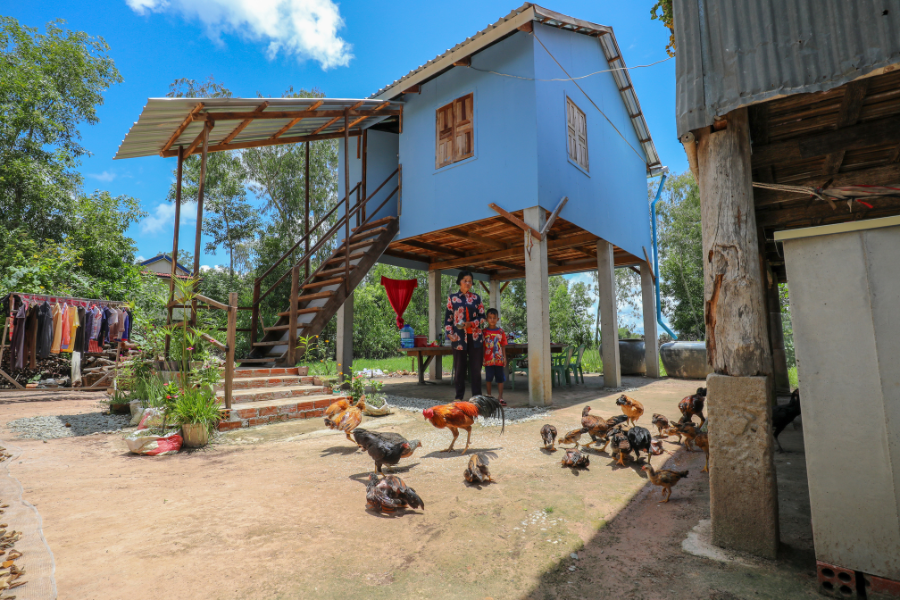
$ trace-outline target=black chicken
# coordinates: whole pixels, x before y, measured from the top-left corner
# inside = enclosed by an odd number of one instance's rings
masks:
[[[779,434],[792,422],[801,414],[800,396],[799,388],[793,391],[788,405],[778,405],[773,408],[773,426],[775,439],[779,453],[784,451],[778,439]]]
[[[373,472],[369,477],[366,488],[367,509],[388,512],[392,512],[400,508],[410,507],[414,509],[419,508],[424,509],[424,503],[412,488],[407,487],[400,477],[388,475],[381,479]]]
[[[680,401],[678,407],[682,415],[680,422],[686,422],[691,421],[692,416],[696,415],[700,417],[701,421],[700,428],[707,422],[703,412],[707,392],[706,388],[701,387],[697,389],[695,394],[684,398]]]
[[[634,426],[626,432],[630,447],[634,453],[636,461],[640,459],[640,451],[642,450],[648,453],[648,461],[651,450],[652,435],[648,429],[638,426]]]
[[[555,443],[557,435],[557,429],[552,425],[546,424],[541,428],[540,433],[541,437],[544,444],[544,448],[550,450],[555,450]]]
[[[358,428],[353,431],[354,439],[359,446],[368,453],[375,463],[377,473],[383,474],[381,465],[385,464],[393,466],[398,464],[401,458],[410,457],[420,445],[419,440],[409,441],[397,434],[388,432],[376,432]]]

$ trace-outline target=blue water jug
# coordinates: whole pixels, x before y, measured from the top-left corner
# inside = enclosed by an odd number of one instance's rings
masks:
[[[400,330],[400,338],[401,348],[414,348],[414,337],[415,337],[413,328],[409,324],[405,324]]]

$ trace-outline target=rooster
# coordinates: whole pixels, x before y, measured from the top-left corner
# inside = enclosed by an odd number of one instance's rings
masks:
[[[401,478],[393,475],[388,475],[381,479],[373,472],[369,477],[366,488],[367,509],[386,512],[392,512],[400,508],[410,507],[414,509],[419,508],[424,509],[424,503],[412,488],[407,487]]]
[[[666,493],[666,498],[659,503],[668,503],[671,493],[671,487],[675,485],[681,479],[689,476],[689,471],[679,471],[664,469],[657,471],[649,464],[642,467],[642,470],[647,471],[650,479],[653,484],[664,488],[664,493]]]
[[[366,407],[362,396],[355,406],[349,406],[345,400],[338,401],[334,403],[326,410],[325,425],[330,429],[343,431],[349,441],[356,443],[350,434],[360,423],[362,419],[362,410]]]
[[[382,465],[386,464],[393,466],[398,464],[401,458],[410,457],[421,444],[419,440],[408,441],[398,434],[387,432],[371,432],[362,428],[358,428],[353,431],[353,436],[357,444],[368,453],[375,463],[377,473],[383,475]]]
[[[467,430],[467,439],[466,446],[460,454],[465,454],[469,447],[471,436],[471,427],[478,416],[489,418],[495,417],[499,413],[502,419],[501,436],[505,429],[505,412],[503,407],[496,398],[481,395],[472,397],[468,402],[461,401],[433,407],[423,410],[423,415],[426,420],[430,421],[433,426],[439,429],[447,428],[451,430],[453,439],[449,447],[441,452],[451,452],[459,434],[457,430],[462,429]]]
[[[702,387],[697,389],[695,394],[684,398],[680,401],[678,407],[682,415],[681,422],[687,422],[691,421],[693,415],[699,416],[701,420],[700,428],[706,423],[706,419],[703,414],[703,411],[706,398],[707,389]]]
[[[555,450],[555,443],[557,435],[557,429],[553,425],[545,424],[542,428],[540,432],[541,437],[544,444],[544,448],[552,451]]]
[[[487,466],[488,462],[486,458],[483,458],[480,454],[476,453],[470,457],[467,469],[464,472],[464,477],[467,482],[474,484],[482,484],[486,482],[494,482]]]
[[[638,401],[623,394],[616,400],[616,404],[621,407],[622,412],[627,418],[630,425],[635,425],[637,420],[643,415],[644,411],[643,405]]]

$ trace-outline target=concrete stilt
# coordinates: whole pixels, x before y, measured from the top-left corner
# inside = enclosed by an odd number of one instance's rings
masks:
[[[546,237],[542,242],[534,239],[530,233],[525,233],[525,248],[524,252],[526,283],[526,312],[528,333],[529,399],[529,406],[544,406],[552,403],[551,351],[550,346],[548,265]],[[546,211],[538,206],[523,210],[523,221],[540,232],[546,220]]]
[[[338,369],[338,373],[343,373],[345,377],[349,377],[353,359],[353,333],[354,311],[354,294],[351,293],[337,312],[336,356],[337,363],[342,364]]]
[[[641,278],[643,322],[644,327],[645,347],[646,376],[652,378],[660,378],[660,371],[658,337],[655,300],[655,288],[649,265],[643,262],[640,267]]]
[[[490,282],[490,297],[489,302],[491,308],[495,308],[501,314],[501,297],[500,295],[501,281],[492,279]]]
[[[442,297],[441,284],[441,275],[440,271],[429,271],[427,275],[428,313],[428,331],[429,341],[436,340],[440,341],[440,336],[443,332],[443,323],[445,311],[446,298]],[[442,362],[440,356],[435,356],[429,367],[429,378],[433,381],[442,379]]]
[[[599,283],[599,305],[601,316],[601,337],[604,387],[621,387],[621,370],[618,339],[618,329],[615,272],[613,252],[613,245],[601,238],[597,243],[597,251]]]

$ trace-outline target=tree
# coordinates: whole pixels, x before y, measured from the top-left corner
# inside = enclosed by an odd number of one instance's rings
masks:
[[[660,20],[663,24],[670,32],[669,42],[666,47],[667,56],[675,57],[674,15],[673,12],[673,0],[658,0],[651,8],[651,20]]]
[[[674,328],[687,339],[702,340],[705,336],[705,326],[703,300],[704,296],[704,286],[702,256],[702,236],[699,189],[690,171],[669,178],[666,182],[662,199],[657,205],[660,261],[659,270],[663,312],[669,317]]]
[[[0,158],[0,227],[9,230],[21,228],[36,239],[60,240],[65,233],[69,205],[78,194],[82,179],[75,169],[83,156],[90,154],[80,143],[79,124],[96,124],[99,120],[95,107],[103,103],[103,92],[122,79],[112,60],[107,56],[108,46],[102,38],[62,29],[63,21],[49,22],[43,35],[10,17],[0,17]]]

